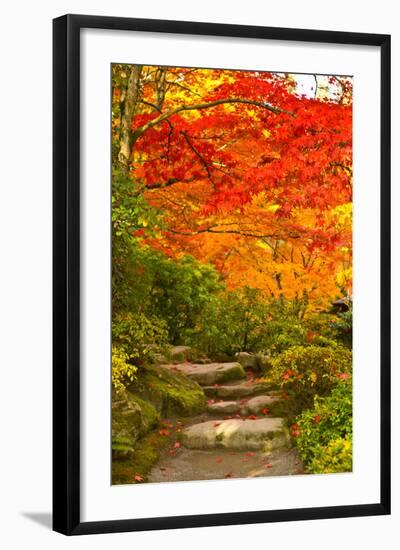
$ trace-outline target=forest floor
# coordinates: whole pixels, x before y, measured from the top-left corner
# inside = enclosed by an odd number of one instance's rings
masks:
[[[179,371],[198,381],[203,388],[208,399],[206,412],[190,418],[167,418],[162,421],[166,433],[179,437],[172,445],[164,447],[158,460],[152,468],[148,476],[148,482],[159,482],[261,477],[305,474],[303,466],[295,448],[291,444],[286,420],[283,415],[279,417],[274,416],[274,404],[279,404],[280,397],[272,392],[267,393],[264,386],[259,384],[252,369],[237,371],[237,363],[213,363],[209,365],[184,364],[164,366]],[[233,381],[209,384],[224,372],[223,376],[235,371]]]

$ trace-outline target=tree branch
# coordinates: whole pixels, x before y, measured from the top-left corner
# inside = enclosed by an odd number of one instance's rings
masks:
[[[211,172],[208,163],[198,151],[191,142],[187,133],[183,131],[180,133],[184,136],[185,140],[190,148],[199,159],[200,161],[203,165],[207,173],[209,179],[212,184],[214,185]]]
[[[208,109],[219,105],[228,104],[241,104],[257,106],[273,112],[275,114],[287,114],[291,116],[295,116],[294,113],[275,107],[267,103],[241,98],[229,98],[212,101],[208,103],[203,103],[188,105],[182,105],[166,112],[155,119],[153,119],[134,131],[132,135],[132,143],[134,143],[149,129],[165,121],[176,114],[185,111]]]
[[[273,238],[278,240],[295,239],[300,238],[300,235],[296,233],[289,233],[288,235],[282,236],[278,235],[274,233],[270,234],[262,234],[250,232],[247,230],[234,230],[236,229],[218,231],[213,229],[214,225],[209,227],[190,232],[180,231],[169,228],[167,231],[171,233],[189,237],[198,235],[203,233],[222,234],[234,234],[258,239]]]

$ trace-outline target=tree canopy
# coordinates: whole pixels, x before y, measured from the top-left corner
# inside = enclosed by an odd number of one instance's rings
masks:
[[[231,289],[250,285],[275,298],[282,296],[291,299],[304,297],[317,308],[324,307],[334,296],[351,294],[352,88],[350,78],[326,77],[324,86],[318,85],[320,78],[315,77],[315,96],[299,94],[295,75],[260,72],[123,65],[114,64],[113,69],[113,154],[115,174],[113,185],[115,206],[114,225],[134,238],[173,259],[187,253],[200,261],[213,264]]]

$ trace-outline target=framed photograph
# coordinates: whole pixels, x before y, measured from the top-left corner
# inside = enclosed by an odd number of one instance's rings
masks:
[[[390,514],[390,35],[73,15],[54,19],[54,500],[54,530],[69,535]]]

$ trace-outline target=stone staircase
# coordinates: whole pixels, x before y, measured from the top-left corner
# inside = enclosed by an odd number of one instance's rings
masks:
[[[273,417],[269,414],[269,407],[278,402],[280,398],[276,393],[266,392],[265,386],[255,380],[252,371],[246,371],[239,362],[214,363],[202,364],[185,362],[171,365],[161,365],[159,367],[177,371],[189,377],[203,387],[205,393],[209,398],[206,416],[199,421],[185,427],[182,433],[182,443],[185,448],[198,450],[217,449],[253,451],[257,450],[267,452],[278,449],[286,449],[290,447],[290,438],[288,429],[283,418]]]

